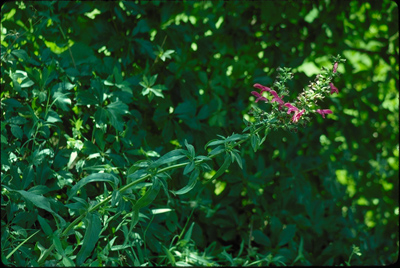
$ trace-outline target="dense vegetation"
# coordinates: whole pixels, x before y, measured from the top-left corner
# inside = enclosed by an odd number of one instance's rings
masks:
[[[324,1],[188,1],[184,2],[130,1],[24,1],[6,2],[2,7],[1,30],[1,251],[1,261],[10,266],[113,266],[192,265],[201,266],[234,265],[387,265],[397,261],[399,249],[399,54],[398,5],[391,1]],[[321,67],[332,70],[332,56],[341,55],[346,61],[340,63],[333,81],[339,92],[326,97],[319,105],[333,112],[324,117],[310,114],[311,120],[287,124],[298,128],[272,128],[261,145],[263,135],[243,134],[246,126],[262,120],[253,114],[258,108],[272,113],[278,104],[256,102],[252,92],[255,82],[273,88],[284,66],[294,74],[285,83],[289,90],[285,100],[293,100],[321,71]]]

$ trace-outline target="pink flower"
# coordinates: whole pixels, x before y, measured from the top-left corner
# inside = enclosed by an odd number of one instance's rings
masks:
[[[256,97],[258,98],[255,100],[256,104],[259,100],[262,100],[266,102],[268,102],[268,99],[264,97],[259,93],[255,91],[253,91],[250,93]]]
[[[289,103],[285,103],[287,104],[283,105],[289,108],[287,114],[291,114],[289,113],[294,112],[294,114],[291,120],[294,122],[298,122],[298,121],[302,115],[305,111],[305,109],[301,110],[303,111],[300,111],[300,113],[298,108],[294,106]]]
[[[287,103],[283,105],[289,108],[287,114],[290,114],[293,110],[295,113],[299,111],[298,108],[295,107],[289,103]]]
[[[271,90],[270,92],[274,97],[271,101],[271,102],[275,102],[275,101],[282,105],[284,104],[283,100],[280,98],[276,92],[277,91]],[[283,96],[282,97],[283,99]]]
[[[323,118],[325,118],[325,114],[332,114],[333,112],[329,109],[324,109],[320,110],[322,109],[317,109],[316,112],[321,114]]]
[[[334,92],[339,93],[337,88],[332,84],[334,83],[329,83],[331,90],[331,94],[336,93]]]
[[[305,112],[305,109],[303,109],[303,110],[299,112],[295,112],[294,117],[293,115],[292,121],[296,123],[296,121],[297,123],[303,113]]]
[[[284,106],[284,101],[281,99],[285,96],[283,96],[280,98],[276,92],[277,91],[271,90],[270,93],[275,97],[271,100],[271,104],[273,102],[278,102],[279,104],[279,110],[281,110],[282,106],[283,104]]]
[[[338,62],[335,62],[333,68],[333,73],[336,73],[337,71],[338,66]]]
[[[259,89],[261,89],[260,93],[265,92],[263,91],[268,91],[268,92],[272,90],[268,87],[263,86],[263,85],[257,83],[252,86]]]

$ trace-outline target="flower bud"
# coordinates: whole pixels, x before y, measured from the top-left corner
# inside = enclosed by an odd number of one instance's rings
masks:
[[[336,73],[337,71],[338,66],[338,62],[335,62],[333,68],[333,73]]]

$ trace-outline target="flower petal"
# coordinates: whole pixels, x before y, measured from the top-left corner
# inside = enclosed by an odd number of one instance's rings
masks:
[[[337,71],[338,66],[338,62],[335,62],[333,68],[333,73],[336,73]]]
[[[336,93],[334,92],[339,93],[337,88],[333,85],[334,84],[330,82],[329,84],[331,89],[331,94]]]
[[[268,91],[268,92],[272,90],[268,87],[266,87],[260,84],[257,83],[253,85],[253,87],[261,89],[260,93],[265,92],[263,91]]]

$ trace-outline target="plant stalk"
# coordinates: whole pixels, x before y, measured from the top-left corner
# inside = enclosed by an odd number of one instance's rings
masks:
[[[112,195],[110,195],[103,200],[87,210],[87,211],[83,213],[77,218],[61,233],[60,237],[66,236],[70,230],[82,220],[86,215],[86,214],[96,210],[105,204],[111,199]],[[146,174],[140,178],[124,186],[118,190],[121,194],[122,193],[136,184],[140,183],[145,181],[153,175],[151,174]],[[184,167],[192,162],[185,162],[166,167],[158,170],[156,174],[163,173],[175,169]],[[54,242],[38,260],[38,265],[42,265],[46,259],[55,247]],[[235,143],[232,148],[236,147],[236,146],[241,144],[248,140],[251,136],[251,135]],[[255,130],[255,133],[257,133],[266,127],[264,125]],[[201,163],[206,160],[198,160],[194,162],[196,165]],[[211,159],[224,152],[214,155],[210,156]]]

